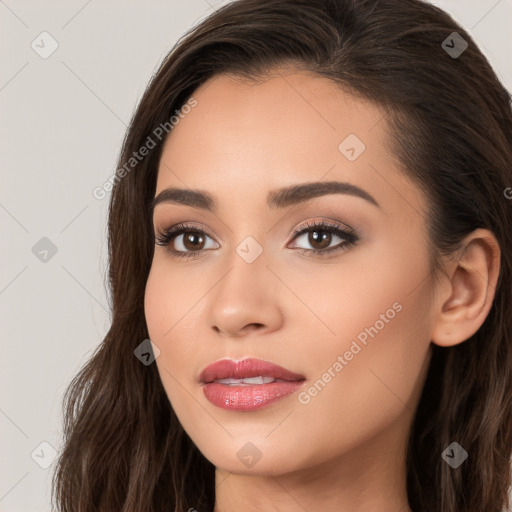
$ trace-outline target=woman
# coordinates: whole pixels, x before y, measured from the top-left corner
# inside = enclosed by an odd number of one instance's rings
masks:
[[[509,95],[471,37],[442,10],[419,0],[280,0],[269,2],[238,0],[221,8],[180,40],[153,77],[132,119],[119,161],[109,212],[109,247],[113,318],[106,339],[67,390],[65,413],[65,444],[54,478],[54,497],[61,511],[200,511],[265,510],[502,512],[508,505],[512,435],[512,265],[511,204],[512,116]]]

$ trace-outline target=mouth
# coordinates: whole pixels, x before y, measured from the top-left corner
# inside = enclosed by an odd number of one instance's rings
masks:
[[[201,373],[199,377],[200,383],[210,383],[215,382],[227,385],[262,385],[274,382],[293,382],[305,380],[304,376],[293,372],[283,367],[262,359],[250,358],[237,361],[230,359],[222,359],[206,367]]]
[[[304,376],[286,369],[281,366],[259,359],[249,358],[238,361],[227,359],[220,360],[206,367],[199,376],[199,380],[203,387],[204,396],[214,405],[221,408],[237,411],[253,411],[269,405],[277,400],[293,393],[299,389],[306,380]]]

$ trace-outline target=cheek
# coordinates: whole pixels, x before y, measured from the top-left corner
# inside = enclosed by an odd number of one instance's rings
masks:
[[[205,289],[195,286],[187,272],[179,272],[173,271],[172,267],[161,258],[155,258],[146,285],[144,301],[145,316],[149,336],[152,341],[160,350],[160,354],[156,361],[157,367],[166,392],[174,407],[188,394],[183,391],[183,386],[188,388],[195,373],[194,364],[202,341],[198,339],[197,320],[201,315],[201,309],[205,304],[201,299],[205,293]]]
[[[193,317],[197,315],[197,307],[201,307],[200,300],[206,291],[198,286],[191,274],[197,272],[177,271],[160,255],[155,257],[146,285],[144,301],[145,315],[149,333],[151,338],[155,342],[159,340],[167,344],[177,330],[186,329],[189,322],[193,322]]]
[[[378,242],[372,249],[346,258],[335,273],[327,266],[316,271],[314,276],[295,279],[294,291],[305,300],[320,321],[304,319],[300,329],[307,341],[303,348],[310,356],[306,364],[312,377],[319,380],[318,390],[312,388],[311,404],[315,414],[342,418],[348,410],[360,413],[363,422],[365,412],[390,408],[397,411],[414,395],[430,346],[430,320],[428,316],[431,287],[426,259],[420,254],[412,255],[406,250],[397,250],[396,244]],[[329,402],[341,404],[338,408],[327,407]]]
[[[430,346],[428,308],[430,297],[429,281],[424,279],[426,268],[401,261],[390,254],[389,260],[381,251],[380,264],[361,264],[359,271],[351,265],[351,272],[344,274],[344,281],[322,280],[331,283],[322,293],[309,282],[303,290],[309,293],[316,312],[334,333],[327,333],[315,346],[308,367],[313,378],[312,384],[300,398],[303,405],[296,420],[306,422],[312,417],[317,418],[319,423],[333,427],[333,437],[340,442],[359,442],[361,436],[370,436],[386,427],[404,412],[411,412],[422,388]],[[338,308],[331,307],[334,302]]]
[[[170,387],[174,381],[173,377],[181,379],[180,375],[176,375],[176,370],[183,367],[182,363],[186,361],[185,351],[176,346],[176,342],[170,343],[176,331],[175,327],[182,316],[180,305],[184,303],[177,299],[176,284],[170,272],[163,272],[158,264],[153,263],[146,285],[144,303],[146,322],[150,339],[160,350],[160,356],[155,360],[163,383],[169,398],[172,391]]]
[[[150,338],[154,343],[160,336],[160,334],[164,329],[163,321],[165,317],[164,311],[168,309],[166,306],[168,298],[165,292],[165,286],[161,279],[160,281],[157,274],[152,266],[146,285],[144,300],[144,306],[146,322]]]

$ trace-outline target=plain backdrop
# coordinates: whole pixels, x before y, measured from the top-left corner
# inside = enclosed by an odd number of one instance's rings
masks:
[[[106,280],[106,216],[109,196],[99,201],[91,193],[115,172],[117,158],[128,121],[148,81],[158,64],[182,34],[225,2],[206,0],[129,1],[70,0],[66,2],[0,0],[0,154],[1,164],[0,215],[2,258],[0,268],[1,353],[0,384],[0,512],[50,511],[50,477],[54,467],[52,454],[61,448],[61,406],[63,391],[108,331],[109,319]],[[512,91],[512,0],[440,0],[433,2],[446,10],[472,35],[506,87]]]

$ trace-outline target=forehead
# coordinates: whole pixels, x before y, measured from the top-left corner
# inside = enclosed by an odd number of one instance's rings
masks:
[[[250,82],[227,74],[214,76],[192,94],[198,105],[188,111],[173,128],[165,143],[160,163],[156,193],[169,186],[199,188],[212,191],[214,195],[233,192],[248,199],[260,191],[273,189],[307,181],[338,180],[366,188],[374,197],[381,195],[376,189],[384,185],[387,194],[397,194],[389,184],[394,181],[403,199],[417,203],[421,200],[413,185],[398,169],[397,163],[386,147],[387,135],[383,111],[375,104],[353,96],[328,79],[308,72],[283,70]]]
[[[192,145],[201,143],[202,152],[187,156],[200,159],[205,152],[212,156],[221,156],[224,162],[230,157],[238,160],[245,155],[261,160],[271,153],[274,159],[284,152],[287,160],[299,160],[303,157],[323,153],[338,156],[340,143],[350,134],[356,135],[367,147],[372,146],[374,150],[382,145],[383,130],[382,126],[383,113],[375,104],[353,97],[330,80],[311,73],[284,71],[260,78],[257,82],[242,81],[231,75],[214,76],[193,93],[198,105],[174,127],[166,142],[164,153],[173,151],[173,158],[177,159]],[[314,145],[304,143],[314,140]]]

